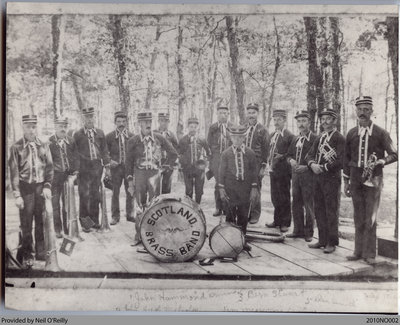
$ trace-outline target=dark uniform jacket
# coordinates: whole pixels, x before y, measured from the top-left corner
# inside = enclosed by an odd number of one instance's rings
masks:
[[[178,148],[178,141],[176,137],[172,132],[168,130],[166,131],[154,130],[153,133],[158,133],[165,137],[172,145],[175,149],[177,152]],[[162,152],[162,162],[163,166],[164,164],[166,165],[169,160],[167,156],[167,153],[164,149]]]
[[[293,138],[293,139],[289,147],[287,157],[287,161],[290,162],[290,159],[294,159],[299,165],[307,165],[306,156],[308,152],[312,146],[314,142],[317,137],[317,135],[310,131],[309,132],[306,136],[299,135]]]
[[[76,146],[75,142],[73,138],[69,136],[67,136],[60,141],[65,143],[65,148],[64,150],[60,142],[56,135],[52,135],[49,139],[49,147],[51,152],[53,163],[54,171],[63,173],[64,172],[71,174],[79,169],[79,160]],[[62,159],[63,149],[65,152],[67,163],[63,164]]]
[[[115,130],[106,135],[106,141],[109,153],[111,160],[116,161],[114,162],[120,163],[120,157],[119,136],[119,131]],[[129,132],[126,128],[123,132],[123,133],[125,140],[125,152],[127,149],[128,140],[132,137],[133,137],[133,133]]]
[[[250,188],[253,187],[257,188],[258,184],[258,171],[257,164],[258,164],[256,156],[253,150],[248,147],[243,146],[237,149],[232,146],[231,146],[222,153],[221,157],[221,161],[219,169],[219,187],[224,188],[228,191],[243,191],[243,196],[247,198],[250,193]],[[238,157],[236,149],[242,150],[242,162]],[[241,165],[242,167],[243,174],[240,176],[239,169]]]
[[[316,163],[322,166],[323,172],[322,174],[325,174],[333,176],[340,177],[340,173],[343,166],[344,151],[345,143],[345,137],[336,130],[333,130],[328,133],[324,132],[319,135],[315,140],[311,148],[306,157],[307,165],[310,167],[312,163]]]
[[[207,138],[207,143],[210,149],[212,157],[213,156],[218,156],[229,147],[232,143],[230,138],[230,134],[228,130],[232,125],[229,121],[225,124],[226,128],[226,132],[225,136],[221,134],[221,123],[219,122],[214,123],[210,126]]]
[[[129,139],[127,149],[127,154],[126,173],[127,179],[132,179],[135,167],[141,169],[160,169],[162,162],[162,152],[164,149],[167,153],[168,159],[167,163],[171,166],[177,158],[177,152],[170,142],[160,134],[152,132],[149,136],[145,137],[142,134],[136,135]],[[146,140],[147,141],[149,148],[146,156],[145,145]]]
[[[45,187],[51,188],[51,184],[54,174],[52,156],[48,144],[41,141],[40,139],[36,138],[34,142],[37,154],[36,165],[36,169],[32,164],[32,155],[35,155],[28,141],[23,137],[10,147],[10,153],[9,161],[11,184],[13,192],[16,197],[20,196],[20,181],[30,184],[43,183]]]
[[[245,142],[246,146],[251,148],[255,153],[259,164],[263,164],[266,165],[268,160],[270,138],[268,132],[264,126],[259,123],[255,123],[257,124],[253,126],[248,125],[248,128]]]
[[[393,145],[392,141],[388,132],[375,124],[371,124],[367,130],[365,137],[362,137],[365,141],[363,142],[359,134],[360,128],[359,126],[350,129],[347,135],[346,140],[344,161],[343,172],[345,177],[349,178],[350,174],[350,167],[364,168],[371,154],[375,153],[378,159],[384,159],[386,165],[397,161],[397,152]],[[374,169],[373,176],[381,176],[383,173],[383,166],[379,165]],[[388,155],[384,157],[386,151]]]
[[[199,138],[197,135],[194,137],[196,144],[191,141],[191,136],[187,134],[179,141],[179,160],[181,165],[184,170],[193,167],[197,161],[201,159],[204,160],[208,159],[211,153],[207,143],[203,138]],[[192,147],[194,151],[195,146],[196,148],[196,152],[193,151],[193,157],[192,154]],[[194,162],[193,159],[197,159]]]
[[[288,153],[290,145],[294,139],[294,135],[289,131],[286,128],[281,131],[276,131],[271,134],[270,145],[270,150],[268,160],[270,164],[273,173],[278,174],[283,174],[290,173],[290,166],[287,161]],[[279,158],[274,158],[275,154],[283,155]],[[273,141],[275,138],[275,143]]]
[[[84,127],[74,133],[74,138],[77,148],[80,161],[80,168],[83,168],[86,161],[91,161],[89,145],[89,140]],[[109,158],[108,150],[104,133],[101,129],[94,128],[95,133],[94,140],[94,144],[96,152],[96,160],[102,159],[104,165],[108,165],[110,161],[110,156]]]

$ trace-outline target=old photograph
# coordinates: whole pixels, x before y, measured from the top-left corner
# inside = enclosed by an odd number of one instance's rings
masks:
[[[183,4],[168,5],[35,3],[8,3],[6,21],[5,191],[5,308],[16,310],[64,311],[241,312],[398,313],[398,162],[398,6],[217,5]]]

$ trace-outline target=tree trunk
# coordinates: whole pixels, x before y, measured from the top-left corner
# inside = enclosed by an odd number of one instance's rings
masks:
[[[317,81],[319,74],[319,69],[317,59],[317,47],[316,43],[317,37],[317,22],[315,17],[304,17],[304,21],[307,38],[308,64],[308,73],[307,96],[307,109],[310,113],[311,119],[311,128],[314,132],[316,131],[317,113],[318,109],[317,102],[317,88],[318,86]]]
[[[75,73],[71,72],[70,71],[70,76],[73,87],[73,88],[77,102],[77,104],[80,112],[84,107],[86,107],[85,106],[82,94],[80,90],[78,79],[78,77]]]
[[[269,128],[270,123],[271,119],[271,114],[273,107],[273,101],[274,97],[276,80],[281,61],[281,55],[280,40],[276,25],[275,17],[273,17],[274,27],[276,39],[276,50],[275,63],[272,82],[272,86],[270,96],[268,102],[268,115],[266,123],[266,127]]]
[[[340,65],[340,72],[341,92],[342,111],[342,115],[341,117],[343,120],[343,129],[342,127],[343,134],[347,134],[347,109],[345,101],[345,86],[343,74],[343,67],[344,66]]]
[[[184,112],[185,96],[184,75],[183,77],[182,57],[181,50],[183,39],[183,29],[181,25],[182,15],[180,15],[179,18],[178,28],[177,51],[176,62],[178,77],[178,115],[177,136],[179,140],[183,137],[184,127],[183,116]]]
[[[362,92],[363,86],[363,77],[364,71],[363,73],[364,63],[364,56],[362,59],[362,63],[360,73],[359,88],[359,92],[358,96],[362,96],[363,94],[363,90]]]
[[[388,124],[387,126],[388,118],[388,111],[389,97],[390,99],[389,92],[391,83],[390,72],[390,59],[389,54],[388,52],[387,59],[387,83],[385,91],[385,130],[387,130]]]
[[[332,52],[332,86],[333,90],[332,107],[338,114],[340,114],[341,108],[341,102],[340,93],[341,89],[340,84],[340,53],[339,36],[340,32],[339,27],[339,19],[336,17],[330,17],[331,34],[332,38],[332,43],[333,43],[331,48]],[[338,121],[337,128],[340,132],[341,128],[341,120],[339,117]]]
[[[123,50],[125,41],[126,34],[124,29],[123,29],[121,16],[117,15],[110,15],[111,28],[112,32],[113,43],[114,53],[114,58],[116,59],[118,68],[117,77],[118,88],[119,90],[120,106],[121,110],[127,114],[130,104],[130,96],[129,89],[128,74],[126,60]]]
[[[154,80],[154,73],[155,63],[157,56],[158,52],[157,43],[159,39],[161,34],[160,31],[159,16],[157,16],[157,22],[158,20],[156,31],[154,46],[153,53],[152,51],[150,62],[148,77],[148,85],[146,97],[145,102],[145,109],[148,110],[151,108],[151,102],[153,94]]]
[[[230,105],[230,120],[233,124],[237,124],[237,119],[238,113],[236,99],[236,93],[234,75],[231,63],[229,61],[228,63],[229,72],[230,80],[230,97],[229,101]]]
[[[387,36],[388,42],[388,54],[390,57],[391,61],[393,78],[394,94],[395,107],[396,121],[396,126],[398,126],[398,46],[399,48],[398,41],[398,17],[387,17],[386,22],[387,20],[388,38]],[[396,127],[396,132],[398,137],[398,127]]]
[[[62,68],[62,54],[64,43],[64,33],[65,25],[64,20],[65,18],[61,15],[52,15],[52,41],[53,63],[53,76],[54,80],[53,95],[53,102],[54,116],[55,118],[59,117],[62,113],[61,100],[61,90]]]
[[[230,52],[231,63],[233,75],[235,83],[236,93],[236,99],[238,114],[239,112],[240,123],[244,123],[245,119],[244,103],[245,91],[245,87],[244,82],[243,73],[239,65],[238,58],[239,60],[239,52],[236,35],[236,30],[233,26],[233,20],[232,16],[227,16],[225,17],[227,29],[227,34]]]

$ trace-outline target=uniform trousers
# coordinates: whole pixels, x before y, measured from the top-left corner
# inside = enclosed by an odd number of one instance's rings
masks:
[[[226,212],[226,221],[235,224],[242,229],[244,235],[246,232],[249,219],[250,197],[251,188],[251,184],[247,182],[243,182],[234,180],[226,180],[225,185],[225,190],[229,199],[229,203],[225,205],[224,209]]]
[[[53,212],[54,228],[56,233],[60,233],[63,229],[65,234],[69,233],[68,227],[67,216],[65,201],[64,184],[67,179],[68,174],[65,172],[54,171],[54,175],[52,183],[52,200]],[[61,199],[62,206],[59,204]],[[60,219],[62,214],[62,220]]]
[[[162,172],[162,188],[161,190],[162,194],[166,194],[171,193],[173,169],[166,169],[166,170]]]
[[[341,181],[340,176],[322,173],[323,174],[314,175],[314,185],[313,189],[314,203],[314,211],[318,229],[319,239],[319,243],[324,246],[329,245],[334,246],[339,244],[338,231],[338,224],[340,200]]]
[[[102,172],[103,174],[103,167],[100,160],[81,160],[80,165],[78,187],[80,202],[80,218],[84,218],[89,216],[95,224],[95,225],[99,225],[99,206],[101,199],[100,191]]]
[[[274,221],[275,225],[280,227],[284,226],[289,227],[291,222],[291,212],[290,193],[290,189],[291,177],[290,173],[282,173],[270,172],[270,177],[271,199],[272,203],[274,207]]]
[[[370,187],[363,184],[361,179],[362,169],[358,168],[352,167],[350,171],[350,187],[352,195],[352,199],[354,208],[355,238],[355,246],[354,255],[363,257],[364,258],[374,258],[376,255],[376,242],[377,216],[383,184],[382,176],[374,177],[377,181],[377,187]]]
[[[137,203],[141,205],[141,207],[145,207],[147,202],[152,200],[156,196],[160,195],[160,171],[157,169],[144,169],[134,168],[135,184],[135,191],[134,195]],[[136,215],[135,224],[136,233],[135,236],[135,240],[140,240],[140,225],[142,217],[142,213],[141,212]]]
[[[120,204],[119,200],[120,194],[120,189],[123,181],[126,195],[126,202],[125,206],[126,206],[125,212],[127,217],[131,217],[133,208],[133,199],[131,195],[128,191],[128,182],[125,176],[125,164],[119,164],[119,165],[111,169],[111,177],[113,190],[111,206],[112,214],[112,218],[119,220],[120,218]]]
[[[22,263],[23,259],[28,259],[33,257],[33,235],[32,237],[33,219],[35,222],[35,228],[34,232],[35,236],[35,248],[36,256],[40,255],[44,256],[45,251],[44,242],[43,214],[44,212],[44,198],[42,194],[43,188],[43,183],[30,184],[20,181],[20,191],[24,204],[24,208],[19,211],[21,232],[20,245],[17,254],[17,260]]]
[[[183,170],[185,186],[185,194],[191,198],[193,198],[193,189],[194,187],[195,197],[195,201],[199,204],[200,204],[203,193],[204,184],[205,180],[205,174],[204,170],[199,169],[193,166],[191,166]]]
[[[304,236],[305,238],[313,236],[314,220],[314,208],[313,187],[313,183],[314,175],[308,168],[306,172],[300,173],[292,172],[292,211],[294,227],[293,229],[293,233],[300,236]]]
[[[210,169],[214,176],[215,180],[214,194],[215,202],[215,206],[217,210],[222,210],[223,208],[223,204],[220,197],[219,193],[219,189],[218,185],[219,181],[218,175],[219,171],[220,158],[220,154],[219,153],[213,155],[210,161]]]

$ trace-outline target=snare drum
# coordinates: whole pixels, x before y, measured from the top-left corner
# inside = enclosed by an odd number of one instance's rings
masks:
[[[219,257],[229,257],[234,258],[238,256],[242,251],[245,243],[245,239],[242,231],[240,228],[229,223],[223,223],[218,225],[211,231],[209,239],[209,243],[210,247],[215,254]]]

